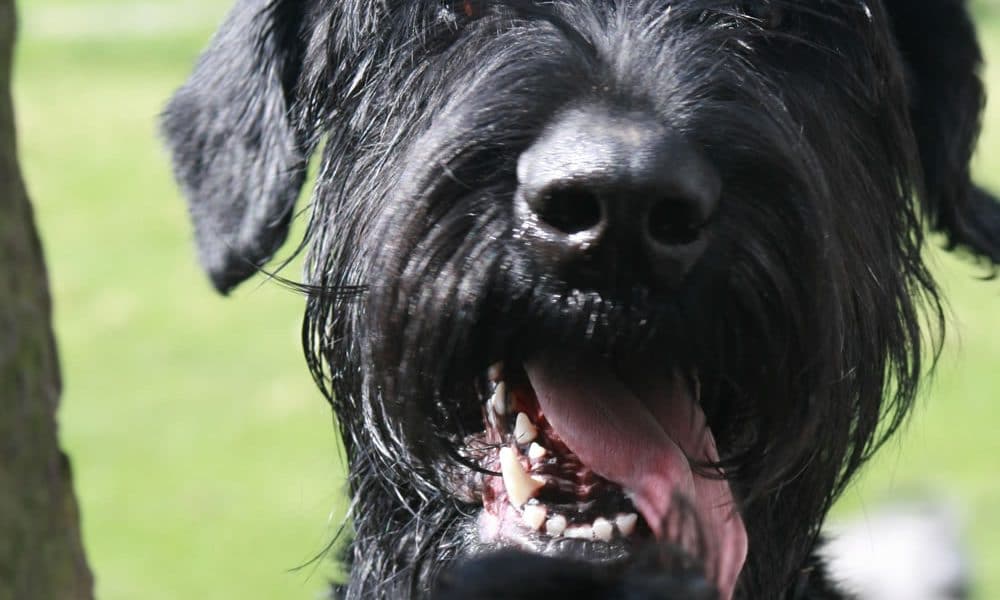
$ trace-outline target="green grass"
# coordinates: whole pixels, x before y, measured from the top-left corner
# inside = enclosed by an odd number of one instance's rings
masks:
[[[181,81],[229,2],[222,0],[160,2],[151,27],[136,32],[106,7],[137,6],[126,0],[84,4],[76,0],[22,2],[23,29],[15,83],[22,156],[49,262],[66,385],[61,420],[63,442],[72,458],[82,510],[85,541],[102,600],[198,598],[315,598],[334,569],[327,561],[292,572],[326,546],[343,514],[342,466],[329,412],[305,371],[298,338],[303,299],[275,284],[247,284],[229,299],[215,296],[197,267],[184,207],[170,180],[166,158],[157,141],[154,121],[166,98]],[[837,509],[837,517],[855,514],[890,496],[916,488],[931,490],[957,500],[966,511],[982,599],[1000,598],[1000,475],[994,456],[1000,455],[994,410],[1000,395],[1000,283],[976,281],[977,269],[938,252],[931,253],[951,302],[952,325],[944,359],[904,437],[890,445]],[[983,181],[1000,191],[1000,102],[989,109],[977,170]],[[989,53],[1000,61],[1000,16],[987,11],[983,26]],[[1000,90],[1000,68],[986,73],[992,88]],[[174,6],[183,19],[162,19]]]
[[[72,458],[82,509],[85,542],[97,579],[101,599],[252,598],[315,598],[333,570],[329,562],[290,573],[325,548],[343,512],[341,466],[330,413],[304,368],[298,336],[302,299],[275,285],[249,285],[227,300],[214,295],[196,265],[185,209],[169,177],[166,156],[157,141],[154,121],[167,96],[182,80],[225,6],[222,2],[203,2],[204,23],[199,30],[174,30],[142,37],[101,36],[86,28],[64,38],[32,37],[32,9],[42,3],[23,4],[24,28],[17,64],[15,90],[24,168],[45,243],[55,299],[56,325],[65,376],[65,396],[60,419],[64,444]]]

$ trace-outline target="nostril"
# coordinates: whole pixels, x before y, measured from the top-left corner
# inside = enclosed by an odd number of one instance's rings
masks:
[[[540,192],[535,202],[530,202],[532,208],[540,220],[561,232],[571,234],[589,230],[599,225],[603,218],[601,201],[595,193],[581,187],[572,186],[570,187],[552,187]]]
[[[697,241],[705,224],[699,210],[689,202],[675,198],[667,197],[661,199],[652,206],[648,218],[648,233],[655,242],[667,245],[687,245]]]

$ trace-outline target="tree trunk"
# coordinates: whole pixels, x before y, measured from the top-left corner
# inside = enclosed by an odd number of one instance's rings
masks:
[[[61,388],[59,370],[50,318],[50,300],[39,240],[17,162],[12,102],[10,92],[11,60],[15,34],[15,13],[13,0],[0,0],[0,600],[69,600],[92,598],[92,579],[81,544],[77,504],[73,492],[68,459],[58,448],[55,416]]]

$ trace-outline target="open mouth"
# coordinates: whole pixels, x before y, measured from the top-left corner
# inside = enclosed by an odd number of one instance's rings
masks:
[[[653,540],[668,540],[696,552],[703,542],[721,588],[731,587],[746,556],[746,534],[727,481],[709,466],[720,460],[713,437],[699,404],[699,384],[695,374],[660,373],[646,365],[617,365],[598,356],[542,354],[522,362],[506,361],[489,368],[492,393],[482,406],[485,428],[469,445],[482,468],[501,475],[485,477],[482,486],[483,509],[479,522],[481,539],[540,553],[603,561],[625,560],[636,545]],[[699,532],[673,531],[669,514],[679,498],[695,507]]]
[[[501,478],[491,477],[483,491],[483,501],[489,523],[483,525],[497,528],[494,533],[533,550],[546,551],[551,542],[561,539],[602,542],[625,541],[635,536],[648,536],[649,530],[621,486],[604,478],[581,460],[552,427],[523,368],[504,369],[501,364],[490,369],[494,392],[483,407],[486,426],[485,443],[497,450],[486,455],[483,466],[501,473]],[[610,558],[615,553],[605,552],[603,557]]]

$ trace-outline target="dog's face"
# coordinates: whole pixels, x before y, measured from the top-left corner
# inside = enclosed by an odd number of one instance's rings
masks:
[[[866,457],[906,414],[921,367],[921,302],[937,309],[934,287],[920,259],[921,225],[913,197],[954,242],[997,260],[996,206],[972,189],[965,164],[977,131],[963,111],[979,109],[978,52],[962,7],[952,10],[960,65],[946,68],[958,90],[942,101],[923,87],[926,64],[903,64],[899,46],[922,21],[894,2],[748,0],[490,1],[243,1],[167,111],[166,128],[196,221],[203,260],[220,290],[241,282],[282,242],[310,152],[326,143],[310,210],[306,342],[311,365],[337,408],[350,462],[356,536],[354,590],[421,591],[448,559],[511,546],[543,554],[607,562],[625,561],[647,539],[684,539],[667,518],[679,498],[695,507],[706,544],[709,576],[727,597],[738,583],[752,597],[774,597],[803,562],[831,500]]]

